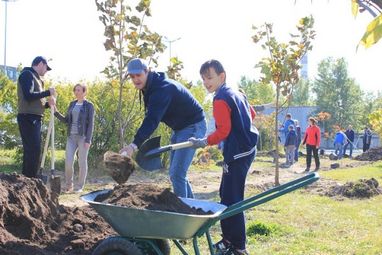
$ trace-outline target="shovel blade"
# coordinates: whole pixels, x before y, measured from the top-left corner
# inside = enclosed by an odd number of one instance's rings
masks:
[[[58,195],[61,193],[61,180],[60,176],[57,176],[53,174],[50,177],[50,181],[49,179],[50,184],[50,188],[53,194],[54,193]],[[54,172],[54,170],[50,170],[53,172]]]
[[[146,153],[150,151],[159,147],[160,147],[160,136],[156,137],[154,137],[147,140],[142,144],[137,154],[136,159],[137,164],[143,169],[148,171],[152,171],[159,170],[163,168],[162,161],[159,155],[155,157],[145,157]]]

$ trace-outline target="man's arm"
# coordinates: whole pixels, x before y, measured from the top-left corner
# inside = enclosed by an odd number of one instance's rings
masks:
[[[19,82],[24,96],[25,100],[30,101],[37,100],[51,95],[51,89],[39,92],[34,91],[33,88],[33,77],[32,73],[28,71],[24,71],[20,76],[19,78]]]
[[[151,134],[155,131],[166,112],[171,102],[172,96],[170,91],[162,90],[152,94],[149,99],[147,112],[145,117],[143,121],[134,138],[133,143],[139,148],[144,141],[149,138]]]

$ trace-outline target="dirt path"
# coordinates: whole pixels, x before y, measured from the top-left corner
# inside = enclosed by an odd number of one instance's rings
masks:
[[[199,199],[217,199],[221,178],[221,170],[192,170],[188,172],[188,177],[192,185],[195,197]],[[258,190],[266,190],[274,185],[274,167],[269,159],[259,159],[255,161],[250,170],[247,179],[246,186],[252,190],[254,188]],[[167,171],[147,172],[138,170],[131,175],[128,181],[129,184],[146,183],[153,183],[160,184],[164,186],[171,187]],[[300,177],[306,174],[304,171],[305,167],[305,161],[304,159],[289,168],[280,168],[279,175],[281,184]],[[104,178],[88,179],[87,189],[82,194],[95,190],[104,189],[112,189],[116,184],[111,178],[104,177]],[[341,168],[350,168],[370,164],[370,162],[358,161],[347,159],[340,161],[331,161],[325,158],[321,160],[321,165],[320,171],[326,171],[330,170],[330,163],[339,162]],[[79,207],[87,204],[80,199],[80,194],[64,194],[59,197],[60,204],[71,207]],[[311,187],[311,192],[315,192],[319,193],[326,188],[335,184],[336,182],[322,178]]]

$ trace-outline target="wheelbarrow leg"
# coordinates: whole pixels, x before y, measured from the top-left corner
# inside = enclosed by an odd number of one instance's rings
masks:
[[[206,235],[207,240],[210,252],[211,255],[214,255],[214,249],[212,239],[210,234],[209,231],[206,231],[205,235]]]
[[[196,235],[193,239],[193,244],[195,255],[200,255],[200,252],[198,246],[197,237]]]
[[[173,240],[174,243],[181,252],[183,255],[188,255],[188,254],[184,248],[183,247],[178,240]]]

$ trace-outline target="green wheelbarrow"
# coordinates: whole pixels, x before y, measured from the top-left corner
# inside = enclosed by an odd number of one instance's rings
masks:
[[[112,194],[112,190],[100,190],[81,196],[82,200],[90,204],[97,212],[102,217],[106,220],[119,235],[106,238],[93,250],[93,255],[170,255],[170,244],[168,240],[172,240],[183,255],[191,254],[186,251],[182,244],[182,240],[192,239],[194,254],[200,255],[198,243],[198,239],[204,235],[208,243],[210,254],[214,255],[213,242],[209,230],[214,225],[221,220],[227,218],[274,199],[297,189],[306,186],[320,179],[317,173],[313,173],[273,188],[237,203],[228,207],[218,203],[203,200],[180,198],[187,204],[192,207],[199,208],[205,211],[210,211],[214,214],[206,215],[192,215],[170,212],[132,208],[98,202],[96,201],[102,201]]]

